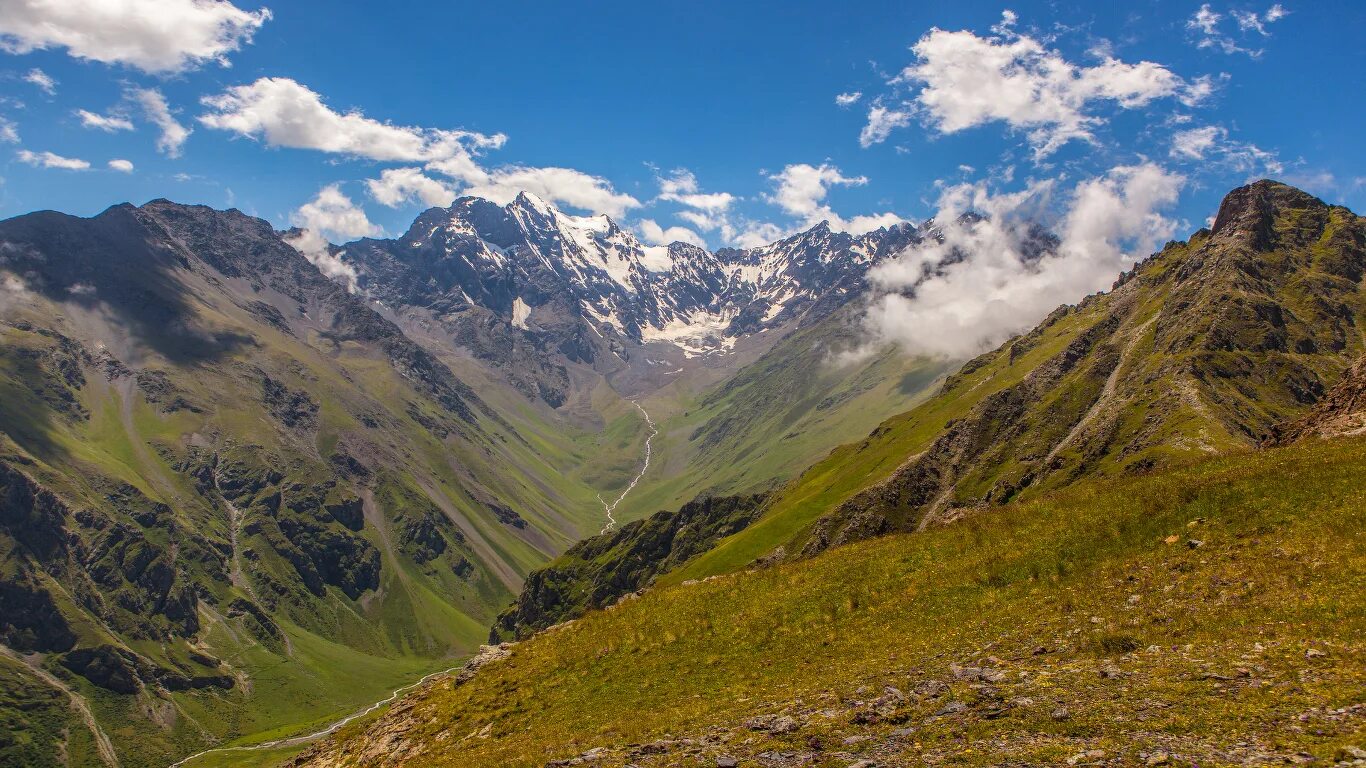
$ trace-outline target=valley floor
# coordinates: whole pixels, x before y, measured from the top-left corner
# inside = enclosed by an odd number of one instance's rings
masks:
[[[1028,503],[986,510],[942,528],[836,548],[812,560],[660,589],[531,638],[463,684],[436,682],[379,718],[353,724],[297,760],[304,766],[599,766],[1188,765],[1353,764],[1366,748],[1366,599],[1366,440],[1348,439],[1218,458],[1171,472],[1079,487]]]

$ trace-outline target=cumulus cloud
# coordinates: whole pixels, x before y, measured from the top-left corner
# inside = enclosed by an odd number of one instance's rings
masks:
[[[767,199],[807,227],[826,220],[833,229],[857,235],[901,222],[902,218],[890,212],[845,218],[836,213],[824,201],[832,186],[861,186],[868,183],[868,178],[861,176],[847,177],[836,167],[828,163],[817,166],[802,163],[789,165],[780,172],[769,176],[775,185],[775,190]]]
[[[1171,156],[1193,159],[1203,159],[1206,153],[1227,133],[1225,129],[1215,126],[1207,126],[1178,132],[1173,136],[1173,142],[1170,152]]]
[[[460,194],[482,197],[505,205],[523,191],[529,192],[549,201],[619,218],[629,209],[641,205],[637,199],[628,194],[616,192],[607,179],[569,168],[510,165],[487,171],[481,169],[476,173],[461,178],[469,184]]]
[[[65,157],[48,151],[34,152],[27,150],[18,150],[17,155],[19,160],[35,167],[71,170],[84,170],[89,169],[90,163],[82,159]]]
[[[1230,34],[1223,31],[1224,15],[1214,10],[1209,3],[1202,5],[1186,23],[1186,28],[1195,37],[1197,48],[1215,50],[1228,54],[1242,53],[1255,58],[1262,55],[1263,49],[1245,47]],[[1269,37],[1266,25],[1276,22],[1288,15],[1288,11],[1278,3],[1261,15],[1254,11],[1233,10],[1229,13],[1241,34],[1253,32],[1262,37]]]
[[[892,131],[910,124],[913,115],[909,111],[893,109],[889,109],[880,104],[875,104],[868,112],[867,121],[859,136],[860,146],[864,148],[886,141]]]
[[[130,131],[134,129],[133,123],[126,117],[114,114],[103,115],[79,108],[76,113],[84,127],[112,133],[119,131]]]
[[[489,136],[472,132],[435,130],[389,124],[365,116],[358,111],[340,113],[327,106],[319,94],[292,79],[264,77],[249,84],[231,87],[221,94],[203,97],[202,103],[211,110],[197,118],[205,126],[264,141],[267,146],[309,149],[381,161],[429,161],[450,159],[469,148],[500,147],[507,138],[501,134]]]
[[[130,161],[126,159],[116,159],[108,160],[107,166],[113,170],[125,173],[131,173],[134,169],[134,164]]]
[[[455,198],[454,192],[444,184],[425,175],[420,168],[409,167],[384,170],[379,178],[366,181],[370,194],[377,202],[390,207],[396,207],[415,199],[420,200],[424,205],[444,207],[449,206]]]
[[[16,123],[4,117],[0,117],[0,142],[7,143],[18,143],[20,139]]]
[[[46,93],[52,95],[56,93],[56,89],[57,81],[41,69],[37,68],[33,68],[23,76],[23,80],[37,87]]]
[[[364,211],[342,192],[338,184],[332,184],[322,188],[313,200],[303,205],[292,214],[291,221],[301,232],[286,240],[326,276],[345,285],[350,292],[358,293],[358,277],[355,268],[344,261],[344,251],[332,253],[329,241],[342,241],[381,235],[381,228],[369,221]]]
[[[675,202],[695,210],[707,213],[720,213],[728,209],[736,199],[732,194],[724,192],[714,193],[702,193],[694,173],[686,169],[676,169],[670,176],[659,178],[660,192],[657,199],[667,201]]]
[[[950,186],[942,192],[935,221],[943,233],[943,243],[927,242],[877,266],[869,275],[877,290],[865,320],[879,342],[896,341],[913,353],[962,359],[987,349],[1034,325],[1054,308],[1108,287],[1118,274],[1174,234],[1176,223],[1162,212],[1174,204],[1185,179],[1153,163],[1116,167],[1101,176],[1080,181],[1071,191],[1059,190],[1057,180],[1036,182],[1015,193],[997,193],[981,182]],[[1039,227],[1051,224],[1059,239],[1055,247],[1043,247]]]
[[[183,145],[192,131],[175,119],[163,95],[157,89],[132,89],[126,95],[141,107],[144,117],[160,130],[156,146],[159,151],[171,158],[180,157]]]
[[[992,122],[1003,122],[1012,129],[1025,132],[1037,158],[1044,158],[1072,140],[1094,140],[1093,129],[1105,122],[1093,109],[1102,102],[1123,109],[1141,108],[1159,98],[1184,96],[1189,84],[1164,66],[1150,61],[1127,63],[1108,56],[1095,66],[1076,65],[1034,38],[1013,31],[1013,16],[995,27],[993,36],[981,37],[969,31],[931,30],[911,48],[917,59],[892,80],[893,84],[917,89],[905,108],[872,115],[864,134],[871,143],[887,136],[891,129],[908,122],[901,113],[915,111],[930,128],[946,135]]]
[[[675,242],[684,242],[706,248],[706,244],[703,238],[697,233],[687,227],[675,226],[665,228],[652,219],[642,219],[637,224],[637,230],[642,240],[650,245],[665,246]]]
[[[13,53],[27,53],[37,49],[66,48],[72,57],[129,66],[151,73],[171,73],[189,70],[211,60],[227,66],[227,55],[250,42],[253,35],[271,16],[269,9],[247,12],[224,0],[159,0],[155,3],[132,0],[9,0],[0,14],[0,49]]]
[[[842,93],[836,95],[835,100],[836,105],[842,108],[846,108],[851,106],[859,101],[863,95],[860,90]]]
[[[356,111],[340,113],[327,106],[319,94],[289,78],[262,78],[250,84],[238,86],[201,100],[210,111],[197,118],[204,126],[263,141],[268,146],[307,149],[379,161],[422,162],[425,169],[462,183],[461,194],[478,196],[506,204],[524,190],[556,203],[617,217],[641,203],[632,196],[616,191],[608,180],[570,168],[511,165],[491,169],[483,167],[478,158],[484,151],[504,146],[506,135],[396,125],[376,120]]]

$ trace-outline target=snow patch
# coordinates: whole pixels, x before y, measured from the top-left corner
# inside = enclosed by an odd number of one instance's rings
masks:
[[[531,312],[531,308],[519,296],[514,299],[512,310],[512,324],[516,327],[525,330],[530,330],[527,321]]]

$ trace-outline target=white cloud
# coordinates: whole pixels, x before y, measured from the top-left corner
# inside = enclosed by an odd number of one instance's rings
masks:
[[[327,106],[316,92],[289,78],[261,78],[250,84],[235,86],[218,95],[204,97],[201,102],[211,110],[197,118],[205,126],[264,141],[267,146],[309,149],[381,161],[441,161],[465,156],[472,150],[501,147],[506,138],[503,134],[487,135],[465,131],[436,130],[385,123],[365,116],[358,111],[340,113]]]
[[[723,212],[729,208],[736,199],[732,194],[724,192],[716,193],[702,193],[694,175],[690,170],[680,168],[675,170],[669,177],[658,179],[661,191],[657,199],[667,201],[675,202],[698,211],[713,214]]]
[[[1186,83],[1177,97],[1178,101],[1185,106],[1190,107],[1199,106],[1215,93],[1219,86],[1228,81],[1230,77],[1227,73],[1222,73],[1216,77],[1212,75],[1202,75]]]
[[[4,117],[0,117],[0,142],[7,143],[18,143],[20,140],[16,123]]]
[[[180,157],[183,145],[192,131],[176,121],[163,95],[156,89],[133,89],[128,92],[128,96],[141,106],[146,119],[158,128],[160,133],[156,146],[159,151],[171,158]]]
[[[1227,130],[1217,126],[1207,126],[1178,132],[1173,137],[1173,143],[1170,151],[1171,157],[1182,157],[1192,159],[1203,159],[1205,155],[1218,141],[1226,136]]]
[[[395,207],[416,199],[428,206],[448,207],[455,198],[454,192],[448,187],[440,182],[425,175],[420,168],[409,167],[384,170],[379,178],[366,181],[370,194],[377,202],[390,207]]]
[[[82,159],[65,157],[48,151],[38,152],[37,153],[27,150],[19,150],[17,156],[19,160],[35,167],[63,169],[68,170],[85,170],[90,167],[90,163]]]
[[[341,191],[339,185],[332,184],[322,188],[313,200],[303,205],[291,215],[291,222],[302,231],[287,240],[326,276],[345,285],[351,293],[358,292],[358,277],[355,268],[343,260],[344,252],[331,253],[329,240],[344,241],[381,234],[382,230],[370,221],[363,210]]]
[[[1218,25],[1223,15],[1214,12],[1209,4],[1203,4],[1187,22],[1187,28],[1198,31],[1203,35],[1208,36],[1216,34]]]
[[[1079,182],[1058,207],[1053,200],[1060,196],[1056,181],[1035,182],[1020,192],[996,194],[983,183],[954,185],[943,192],[935,220],[943,231],[944,242],[924,244],[878,266],[869,275],[880,292],[872,302],[865,321],[879,342],[897,341],[913,353],[964,359],[1031,327],[1054,308],[1108,287],[1119,273],[1173,235],[1176,223],[1161,212],[1175,203],[1185,179],[1152,163],[1112,168],[1107,174]],[[1061,241],[1053,251],[1039,252],[1038,226],[1052,217]],[[964,218],[967,212],[981,213],[985,218]]]
[[[56,89],[57,81],[42,70],[38,68],[33,68],[26,73],[23,77],[24,81],[34,85],[47,94],[52,95],[56,93]]]
[[[680,226],[673,226],[665,228],[652,219],[642,219],[637,224],[637,229],[642,239],[648,244],[656,246],[666,246],[675,242],[684,242],[706,248],[706,244],[703,238],[697,233],[690,229]]]
[[[833,229],[857,235],[901,222],[902,218],[890,212],[870,215],[862,215],[847,219],[834,212],[824,201],[831,186],[862,186],[869,182],[864,176],[847,177],[835,166],[826,163],[819,166],[804,164],[787,165],[781,172],[769,176],[776,184],[775,192],[767,197],[768,201],[778,206],[786,213],[800,220],[805,227],[827,220]]]
[[[1273,152],[1264,150],[1251,143],[1237,141],[1229,139],[1229,132],[1221,126],[1205,126],[1177,132],[1173,135],[1170,156],[1179,160],[1196,160],[1219,165],[1240,173],[1259,176],[1280,176],[1286,168]]]
[[[867,121],[859,136],[859,142],[863,149],[885,141],[893,130],[908,125],[912,119],[912,115],[909,111],[890,109],[876,103],[868,112]]]
[[[509,165],[491,169],[483,167],[477,158],[484,150],[502,148],[506,135],[394,125],[370,118],[357,111],[340,113],[327,106],[316,92],[288,78],[262,78],[250,84],[232,87],[223,93],[201,100],[211,110],[197,118],[206,126],[263,141],[268,146],[307,149],[380,161],[423,162],[426,170],[441,174],[464,184],[459,194],[483,197],[505,205],[523,190],[555,203],[617,217],[641,203],[629,194],[617,192],[608,180],[570,168]]]
[[[224,0],[157,0],[153,2],[134,0],[7,0],[0,16],[0,49],[21,54],[38,49],[65,48],[76,58],[128,65],[150,73],[168,73],[184,71],[211,60],[227,66],[227,55],[250,42],[253,34],[272,16],[267,9],[249,13]]]
[[[134,169],[134,164],[130,161],[126,159],[112,159],[108,161],[107,166],[113,170],[125,173],[132,173]]]
[[[1218,50],[1226,54],[1244,53],[1254,58],[1262,56],[1263,50],[1245,47],[1221,29],[1224,15],[1214,11],[1209,3],[1202,5],[1186,23],[1186,28],[1195,36],[1197,48]],[[1264,38],[1270,35],[1265,26],[1283,18],[1289,13],[1283,6],[1276,4],[1260,15],[1256,11],[1235,10],[1229,11],[1240,33],[1254,32]]]
[[[1108,57],[1095,66],[1076,65],[1029,36],[1014,33],[1008,26],[997,25],[997,36],[980,37],[969,31],[951,32],[933,28],[912,47],[917,59],[891,82],[920,87],[907,109],[914,108],[932,128],[946,135],[991,122],[1003,122],[1013,129],[1026,131],[1037,158],[1044,158],[1071,140],[1093,140],[1092,129],[1106,121],[1091,111],[1096,103],[1107,102],[1124,109],[1139,108],[1159,98],[1182,95],[1186,83],[1166,67],[1146,60],[1131,64]]]
[[[1266,13],[1260,16],[1254,11],[1246,11],[1232,10],[1231,12],[1240,30],[1247,31],[1254,30],[1262,36],[1270,36],[1265,27],[1266,24],[1273,23],[1283,18],[1289,13],[1281,5],[1275,4]]]
[[[859,101],[863,95],[860,90],[842,93],[836,95],[835,100],[836,105],[842,108],[846,108],[851,106]]]
[[[118,131],[130,131],[134,129],[133,123],[125,117],[118,115],[103,115],[91,112],[80,108],[76,113],[84,127],[112,133]]]
[[[535,167],[511,165],[487,171],[481,169],[459,178],[469,184],[460,194],[482,197],[501,204],[508,204],[522,191],[529,192],[549,201],[617,218],[622,218],[627,210],[639,206],[641,202],[628,194],[616,192],[608,180],[573,169],[556,167]]]

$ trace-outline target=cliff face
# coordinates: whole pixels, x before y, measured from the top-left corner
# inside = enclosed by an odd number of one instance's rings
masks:
[[[1328,438],[1366,434],[1366,357],[1364,357],[1343,375],[1342,379],[1304,416],[1277,427],[1267,441],[1267,445],[1286,445],[1309,438]]]

